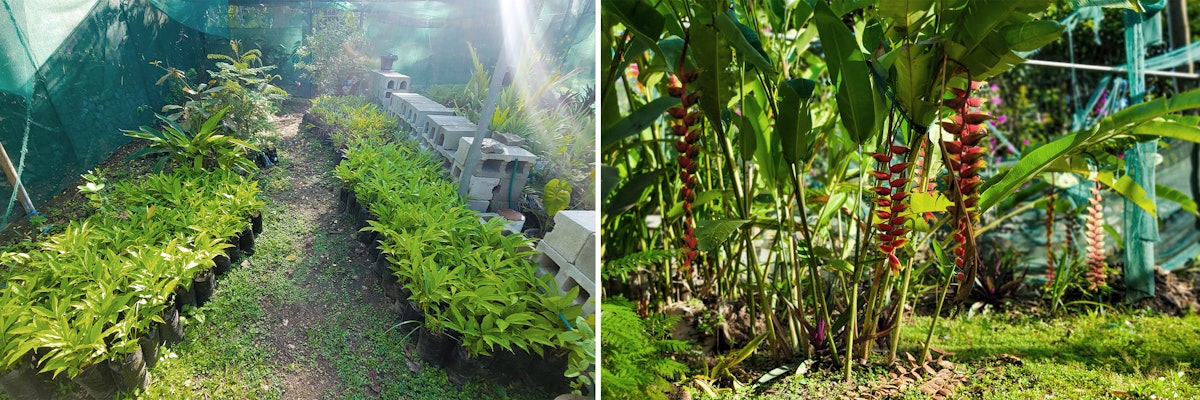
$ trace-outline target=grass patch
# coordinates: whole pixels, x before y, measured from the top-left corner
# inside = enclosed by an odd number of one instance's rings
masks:
[[[955,371],[966,376],[965,385],[956,390],[954,398],[1005,399],[1047,398],[1066,399],[1132,398],[1137,399],[1200,399],[1200,355],[1195,344],[1200,342],[1200,316],[1193,315],[1181,318],[1150,313],[1118,314],[1091,313],[1051,319],[1034,316],[987,315],[938,321],[932,345],[956,354],[950,359],[959,365]],[[840,371],[818,368],[803,374],[782,378],[762,387],[751,387],[728,394],[761,396],[768,399],[818,398],[835,397],[845,393]],[[917,317],[903,333],[901,353],[907,351],[919,357],[925,329],[929,326],[930,317]],[[887,372],[886,368],[869,366],[855,368],[855,385],[874,386]],[[908,399],[926,398],[914,386],[897,398]],[[1019,364],[999,360],[998,354],[1008,354],[1021,359]]]

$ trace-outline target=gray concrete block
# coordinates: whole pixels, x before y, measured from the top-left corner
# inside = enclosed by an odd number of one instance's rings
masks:
[[[554,218],[555,224],[553,230],[547,233],[542,242],[546,243],[554,248],[568,260],[574,262],[580,255],[584,246],[597,233],[597,224],[595,220],[598,215],[595,211],[582,211],[564,210],[557,213]]]

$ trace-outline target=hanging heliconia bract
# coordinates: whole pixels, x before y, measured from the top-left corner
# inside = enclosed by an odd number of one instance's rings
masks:
[[[684,71],[668,85],[668,94],[673,97],[680,98],[683,105],[668,109],[667,113],[672,119],[672,129],[679,138],[675,145],[678,152],[678,163],[681,169],[679,176],[682,184],[681,197],[683,204],[685,233],[684,237],[685,245],[686,269],[694,264],[698,255],[694,216],[692,205],[695,199],[697,160],[700,148],[698,144],[700,136],[700,129],[698,125],[701,119],[701,111],[689,111],[697,102],[698,98],[697,94],[687,91],[687,86],[696,80],[698,74],[694,71]]]
[[[963,267],[965,262],[966,243],[978,218],[976,206],[979,200],[978,190],[981,182],[979,171],[985,167],[984,156],[986,152],[983,139],[987,136],[983,123],[993,117],[979,111],[983,99],[969,96],[969,91],[957,88],[952,90],[954,96],[945,100],[943,104],[954,111],[953,121],[945,121],[940,123],[941,128],[953,136],[952,140],[942,139],[951,173],[947,175],[952,189],[949,194],[955,205],[949,206],[948,211],[956,217],[953,223],[955,244],[954,249],[956,267]],[[970,89],[975,90],[981,86],[983,82],[971,82]],[[958,210],[960,204],[964,209]]]
[[[905,187],[909,179],[903,176],[908,167],[908,162],[892,162],[902,160],[904,154],[908,153],[910,149],[904,146],[896,145],[891,145],[886,153],[871,153],[883,168],[872,172],[878,180],[878,184],[874,189],[877,195],[875,200],[877,205],[876,214],[880,222],[874,226],[879,230],[878,241],[879,249],[885,256],[888,264],[893,272],[899,272],[902,263],[896,255],[896,250],[904,245],[908,241],[904,236],[907,232],[905,225],[907,218],[903,214],[908,208],[906,201],[909,194]]]
[[[1088,207],[1086,238],[1089,270],[1087,276],[1089,283],[1089,290],[1094,290],[1100,286],[1105,285],[1106,275],[1104,270],[1107,265],[1105,261],[1104,236],[1103,222],[1104,218],[1102,199],[1100,191],[1100,183],[1096,182],[1090,190],[1091,194]]]

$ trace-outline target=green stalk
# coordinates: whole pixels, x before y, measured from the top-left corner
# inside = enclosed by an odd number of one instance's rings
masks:
[[[929,349],[934,330],[942,308],[947,293],[948,293],[951,280],[954,279],[954,274],[950,274],[946,279],[946,283],[945,286],[941,292],[934,314],[931,320],[930,328],[928,330],[926,339],[923,345],[922,357],[921,361],[929,360],[930,356]]]
[[[824,291],[819,288],[819,267],[816,261],[811,229],[807,220],[807,206],[805,198],[804,188],[795,165],[790,165],[791,176],[798,195],[796,200],[799,204],[800,217],[804,239],[808,256],[808,260],[811,289],[814,293],[820,315],[827,327],[832,327],[829,315],[828,304],[824,295]],[[837,359],[837,350],[833,335],[827,335],[833,357]]]
[[[913,267],[913,260],[910,258],[907,266],[905,272],[901,289],[899,293],[900,297],[899,303],[897,307],[893,331],[889,339],[889,353],[888,362],[891,363],[895,361],[899,339],[903,325],[904,307],[905,309],[908,297],[907,294],[909,289],[911,274]]]

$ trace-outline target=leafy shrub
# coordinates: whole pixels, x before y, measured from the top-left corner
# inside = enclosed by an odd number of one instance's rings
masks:
[[[256,165],[247,156],[247,151],[259,151],[256,147],[240,139],[220,134],[219,125],[229,108],[224,108],[208,118],[196,132],[190,132],[169,118],[158,115],[164,126],[159,129],[143,127],[138,131],[125,131],[125,136],[148,141],[147,147],[131,156],[135,158],[150,155],[166,155],[161,160],[157,169],[161,170],[165,161],[170,160],[176,165],[188,165],[196,169],[229,169],[240,168],[247,171],[256,169]]]
[[[231,134],[243,140],[256,139],[257,134],[274,128],[269,119],[279,108],[279,102],[287,98],[287,92],[271,83],[281,77],[269,73],[277,67],[262,64],[260,50],[252,49],[241,53],[241,44],[237,40],[229,42],[233,55],[216,53],[207,55],[209,59],[218,60],[215,64],[217,71],[207,70],[212,80],[193,85],[189,80],[189,74],[174,68],[158,66],[167,73],[158,80],[158,84],[171,80],[171,85],[180,87],[185,101],[165,105],[162,110],[170,119],[179,123],[191,131],[198,131],[211,116],[225,109],[231,110],[227,119],[221,121],[226,134]]]
[[[360,79],[360,74],[365,71],[364,64],[353,52],[346,50],[359,49],[365,47],[365,37],[356,15],[350,12],[337,12],[320,17],[309,35],[305,35],[305,44],[296,50],[300,57],[306,57],[308,61],[297,64],[297,68],[305,71],[302,76],[309,78],[317,88],[318,93],[336,93],[346,79],[353,83]]]

